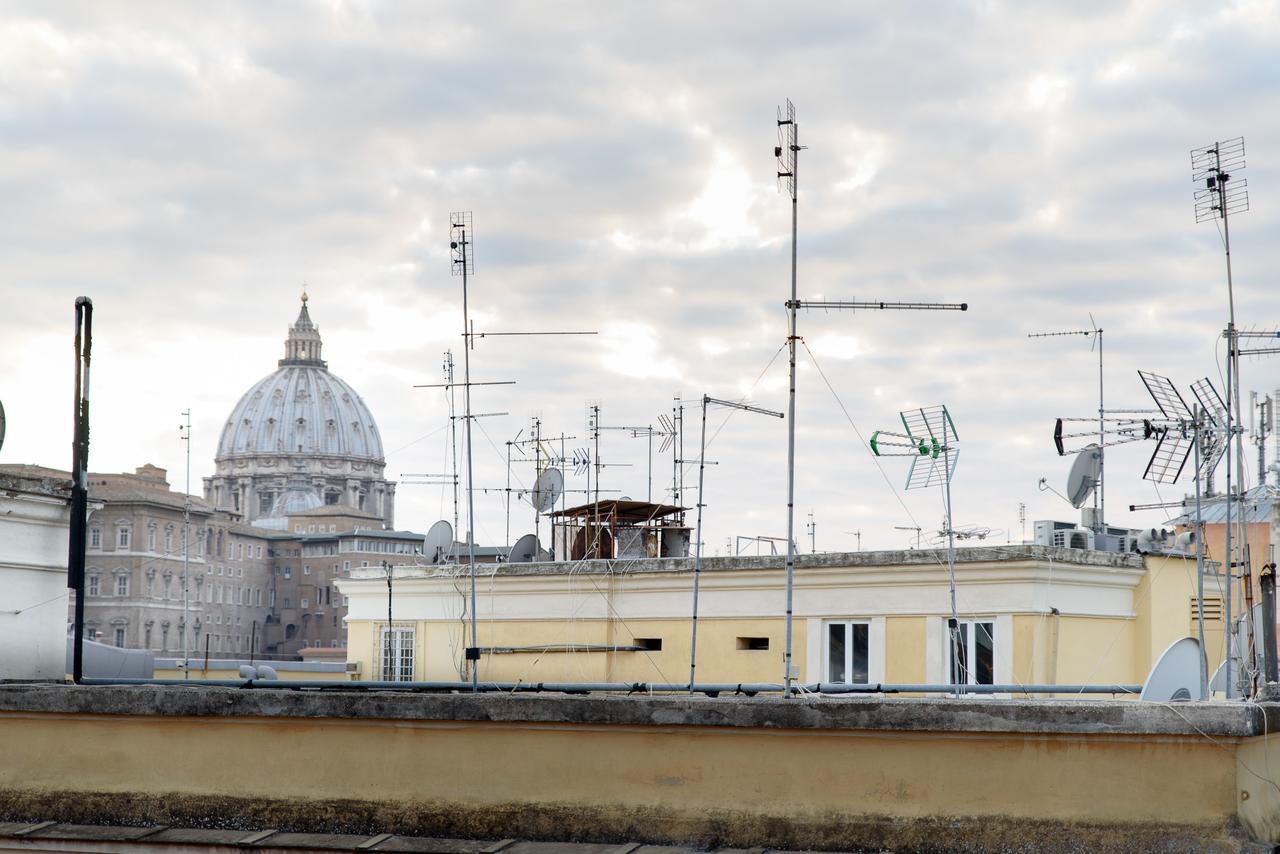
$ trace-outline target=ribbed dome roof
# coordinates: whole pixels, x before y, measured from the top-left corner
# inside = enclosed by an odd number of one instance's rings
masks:
[[[349,385],[327,369],[326,363],[320,359],[321,344],[318,330],[309,317],[304,294],[302,310],[286,341],[286,355],[277,371],[259,381],[245,393],[233,410],[221,434],[215,459],[239,456],[302,454],[327,455],[383,461],[383,447],[373,416],[357,392]]]

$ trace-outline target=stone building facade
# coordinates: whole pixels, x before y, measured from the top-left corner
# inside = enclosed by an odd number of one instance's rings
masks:
[[[258,657],[295,658],[305,649],[345,649],[347,636],[345,599],[336,591],[335,580],[385,562],[400,564],[421,562],[422,533],[383,530],[381,517],[340,506],[324,506],[279,519],[277,528],[261,528],[239,522],[233,514],[217,511],[195,495],[190,497],[191,551],[184,550],[184,493],[171,489],[165,469],[146,464],[127,474],[89,474],[90,510],[86,543],[86,638],[117,646],[150,649],[162,657],[181,657],[185,630],[187,651],[192,660]],[[0,478],[46,483],[69,489],[69,472],[27,465],[0,465]],[[59,589],[65,589],[65,568],[58,574]]]
[[[395,483],[386,479],[383,446],[374,417],[358,392],[332,372],[322,357],[322,342],[318,328],[310,319],[305,293],[298,318],[288,331],[284,354],[276,371],[254,384],[234,407],[222,431],[215,458],[215,475],[204,479],[205,500],[212,506],[249,522],[283,514],[284,504],[302,492],[309,493],[314,506],[343,505],[380,517],[383,527],[393,528]]]

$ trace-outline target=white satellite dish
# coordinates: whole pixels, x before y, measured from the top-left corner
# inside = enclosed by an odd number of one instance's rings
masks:
[[[540,549],[537,537],[533,534],[526,534],[517,541],[509,553],[508,562],[513,563],[527,563],[537,561]]]
[[[1200,648],[1198,640],[1193,637],[1184,637],[1174,642],[1165,650],[1148,676],[1139,699],[1160,702],[1199,699],[1200,685]]]
[[[1078,509],[1083,506],[1098,486],[1101,466],[1101,449],[1096,445],[1088,445],[1078,453],[1068,475],[1066,494],[1072,506]]]
[[[447,555],[451,550],[454,543],[454,534],[451,524],[443,519],[433,524],[424,538],[423,553],[429,563],[434,564],[444,563]]]
[[[541,513],[545,513],[553,509],[563,491],[564,481],[563,475],[558,468],[547,468],[540,473],[533,488],[529,494],[530,503]]]

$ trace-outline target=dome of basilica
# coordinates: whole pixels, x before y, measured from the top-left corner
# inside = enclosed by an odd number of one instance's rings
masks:
[[[344,505],[381,517],[388,528],[393,526],[395,482],[384,479],[385,462],[383,445],[373,414],[357,392],[329,369],[322,357],[321,336],[309,313],[305,293],[299,315],[288,331],[284,358],[279,360],[276,371],[255,383],[237,402],[222,430],[215,456],[215,474],[205,479],[205,496],[216,508],[237,514],[246,522],[281,520],[319,505]],[[299,504],[298,497],[306,493],[307,500]]]
[[[259,381],[245,393],[233,410],[221,434],[216,455],[219,459],[243,456],[306,454],[383,460],[383,448],[373,415],[359,395],[351,386],[327,369],[327,364],[320,359],[321,343],[304,301],[298,320],[292,328],[286,347],[286,358],[280,360],[278,370]]]

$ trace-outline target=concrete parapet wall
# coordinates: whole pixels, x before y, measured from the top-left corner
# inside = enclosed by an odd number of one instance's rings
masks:
[[[1280,724],[1280,716],[1262,706],[1041,701],[608,697],[407,694],[167,687],[2,686],[0,690],[0,820],[206,822],[248,826],[266,821],[295,828],[627,841],[640,840],[838,849],[909,846],[942,833],[960,850],[984,850],[1031,842],[1043,847],[1059,837],[1078,850],[1132,850],[1135,839],[1170,846],[1167,850],[1231,850],[1239,791],[1236,746]]]

